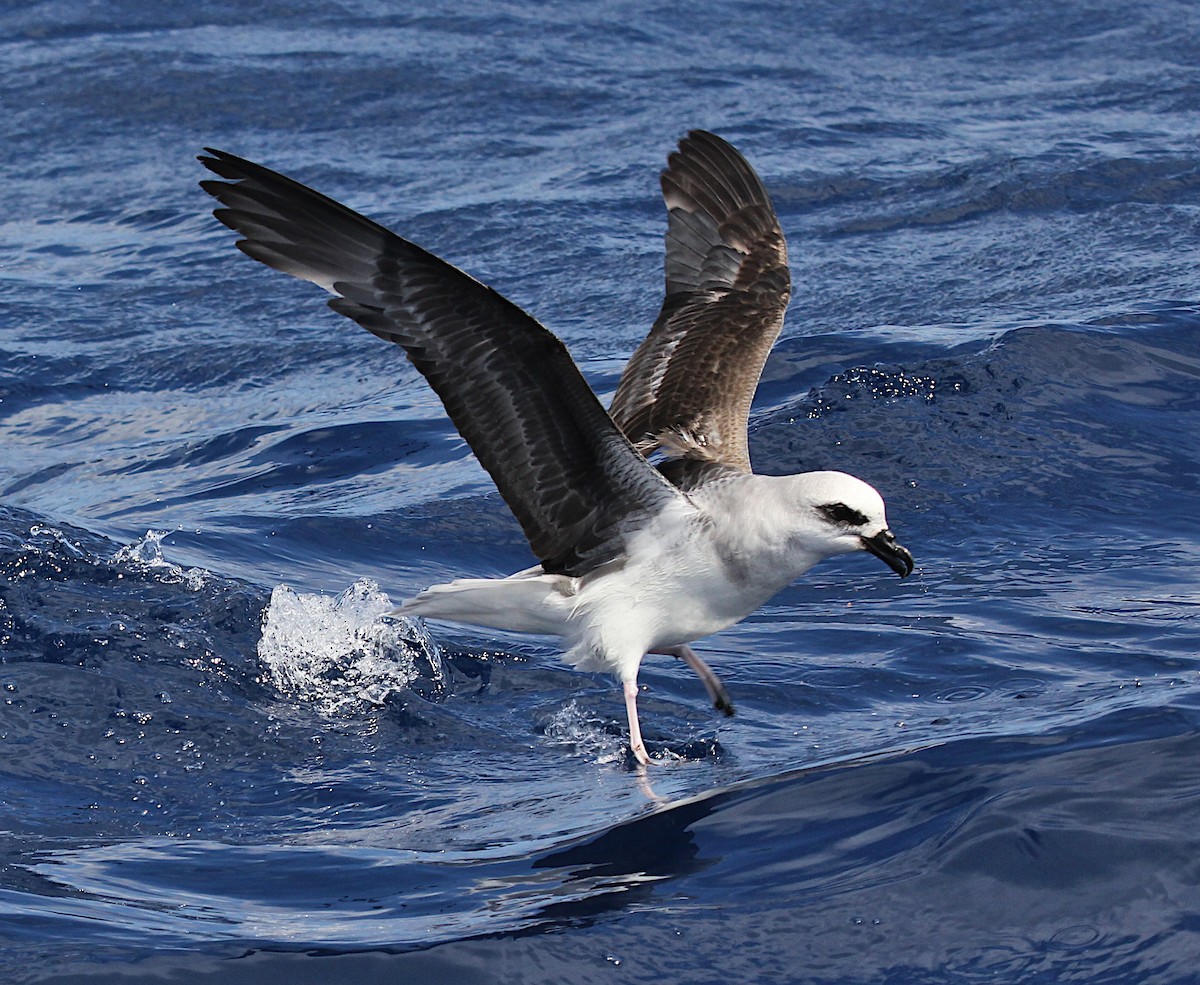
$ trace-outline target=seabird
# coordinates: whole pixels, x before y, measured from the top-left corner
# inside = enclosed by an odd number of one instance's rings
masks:
[[[607,413],[560,340],[519,307],[462,271],[330,198],[256,163],[210,148],[198,159],[221,179],[200,182],[221,204],[214,216],[243,237],[235,244],[251,258],[331,292],[330,308],[401,348],[438,394],[449,416],[515,514],[539,563],[504,579],[465,578],[428,588],[399,607],[398,614],[563,638],[567,660],[579,668],[614,673],[623,685],[632,754],[642,765],[650,762],[636,715],[637,675],[645,654],[679,657],[701,678],[716,709],[732,716],[733,704],[714,672],[687,644],[737,623],[823,558],[866,550],[904,577],[913,571],[913,556],[892,536],[880,494],[865,481],[834,470],[773,477],[752,473],[747,444],[748,413],[766,357],[781,330],[791,288],[785,240],[765,187],[745,158],[724,139],[697,129],[683,138],[660,178],[667,211],[665,300],[649,335],[632,355]]]

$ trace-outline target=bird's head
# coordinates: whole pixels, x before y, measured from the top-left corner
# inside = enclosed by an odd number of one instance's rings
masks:
[[[887,523],[884,500],[870,484],[848,474],[832,471],[806,473],[793,477],[801,520],[796,534],[805,549],[825,557],[865,550],[879,558],[903,578],[912,572],[914,563],[911,553],[897,542]]]

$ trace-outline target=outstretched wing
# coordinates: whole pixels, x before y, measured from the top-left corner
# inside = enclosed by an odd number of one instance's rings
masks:
[[[791,289],[785,240],[766,190],[754,170],[733,146],[709,132],[691,131],[671,156],[660,180],[669,217],[666,238],[666,297],[656,322],[626,366],[609,411],[615,421],[644,454],[660,448],[670,456],[698,458],[750,471],[746,429],[750,407],[766,358],[781,329]]]
[[[202,187],[221,202],[215,217],[244,237],[236,245],[248,255],[287,274],[313,282],[335,295],[328,305],[378,336],[400,345],[441,398],[453,423],[495,482],[547,571],[580,575],[621,553],[623,521],[683,498],[632,446],[602,407],[559,339],[511,302],[463,272],[346,207],[278,173],[225,152],[209,149],[199,161],[226,181],[203,180]]]

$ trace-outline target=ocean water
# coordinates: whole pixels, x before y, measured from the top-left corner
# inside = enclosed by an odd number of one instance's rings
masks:
[[[195,5],[45,0],[0,11],[0,655],[0,980],[7,982],[1155,982],[1200,982],[1200,114],[1200,13],[1192,3],[868,3],[477,3],[413,12],[373,0]],[[384,618],[393,602],[452,575],[501,575],[531,562],[519,529],[417,375],[397,351],[324,309],[320,292],[250,262],[211,216],[195,154],[206,144],[262,161],[362,210],[498,288],[559,334],[604,397],[658,310],[664,218],[656,177],[677,139],[694,126],[715,130],[744,150],[771,190],[791,246],[794,302],[754,407],[750,449],[759,472],[841,467],[876,484],[918,569],[903,583],[869,557],[827,561],[742,624],[698,645],[728,686],[739,715],[720,719],[687,669],[648,658],[640,705],[654,764],[639,774],[624,751],[624,706],[612,681],[565,667],[548,641]]]

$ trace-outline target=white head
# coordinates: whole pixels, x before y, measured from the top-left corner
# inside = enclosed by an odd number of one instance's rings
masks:
[[[799,521],[791,536],[803,550],[825,557],[865,550],[880,558],[903,578],[911,572],[914,564],[911,553],[897,543],[888,526],[883,498],[871,485],[851,475],[834,471],[819,471],[789,477],[796,496],[795,506],[800,512]]]

